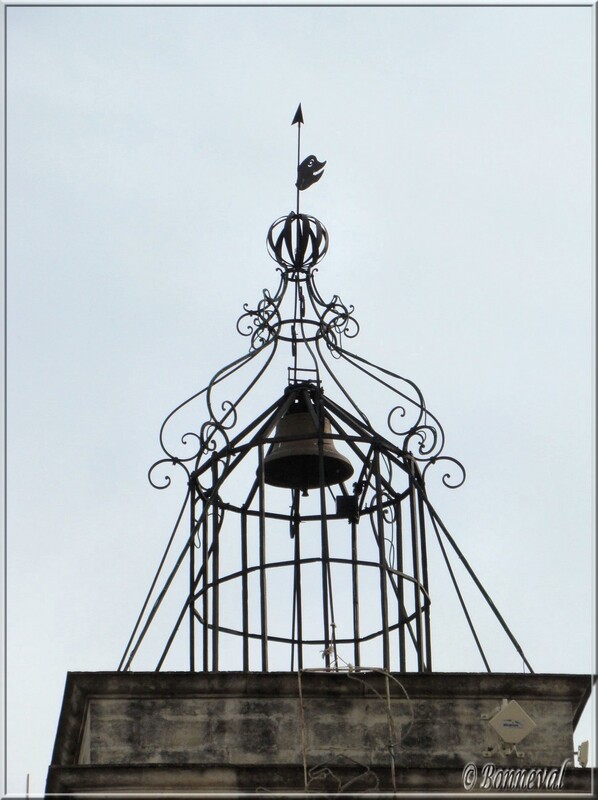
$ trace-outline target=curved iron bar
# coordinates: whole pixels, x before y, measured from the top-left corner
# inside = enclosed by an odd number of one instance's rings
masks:
[[[232,416],[236,425],[236,410],[238,406],[263,375],[271,362],[275,354],[278,340],[275,338],[265,344],[263,348],[244,355],[218,370],[207,385],[178,405],[166,417],[160,429],[159,439],[162,450],[168,456],[168,460],[180,463],[196,460],[208,451],[216,450],[216,445],[210,446],[214,436],[219,432],[225,431],[235,425],[226,423],[228,417]],[[203,424],[200,435],[189,431],[180,438],[184,445],[186,437],[194,437],[200,444],[199,448],[190,455],[184,458],[177,457],[169,451],[164,441],[164,435],[166,427],[179,411],[205,394],[206,402],[210,418]],[[222,405],[223,416],[219,419],[214,412],[212,397],[213,388],[232,375],[254,359],[258,354],[265,351],[269,347],[273,347],[268,357],[256,375],[235,401],[224,401]]]
[[[395,373],[343,348],[339,349],[340,357],[359,370],[390,390],[418,410],[418,416],[416,422],[408,428],[403,430],[394,428],[391,423],[394,412],[400,412],[403,417],[406,413],[406,409],[402,406],[398,405],[392,408],[387,417],[387,424],[390,431],[398,436],[405,436],[406,440],[416,432],[422,421],[431,416],[441,429],[440,424],[432,414],[427,410],[422,392],[414,382]],[[375,369],[410,386],[415,392],[417,396],[417,401],[390,383],[378,376],[367,367]]]
[[[384,514],[390,510],[397,502],[401,502],[405,495],[397,495],[396,499],[391,498],[388,492],[384,491],[383,495],[390,498],[380,506],[374,501],[360,510],[360,517],[369,516],[378,512],[380,508]],[[250,518],[257,518],[260,514],[259,510],[250,509],[228,502],[223,502],[221,499],[219,505],[223,510],[236,514],[244,513]],[[325,517],[326,521],[338,520],[342,520],[346,519],[346,515],[341,513],[333,512],[334,513],[302,515],[301,520],[305,522],[316,522],[321,520]],[[289,510],[289,513],[275,512],[264,512],[264,518],[268,520],[276,520],[286,522],[291,522],[294,518],[293,512]]]
[[[343,350],[340,356],[346,361],[392,391],[417,409],[418,413],[417,420],[407,429],[398,429],[393,426],[392,421],[393,415],[398,412],[405,417],[406,411],[404,406],[398,405],[392,408],[387,417],[387,424],[390,431],[396,435],[404,437],[402,447],[407,452],[413,452],[408,448],[414,439],[420,439],[417,448],[417,454],[413,453],[417,461],[428,461],[439,456],[444,447],[445,439],[443,427],[437,418],[426,407],[421,391],[412,381],[375,364],[354,353]],[[361,364],[365,364],[406,383],[414,389],[417,394],[419,403],[396,387],[376,375]],[[432,440],[430,444],[426,441],[430,436]]]
[[[349,338],[355,338],[360,330],[359,322],[353,318],[354,306],[347,307],[336,293],[328,303],[323,299],[315,283],[315,274],[319,271],[313,268],[308,275],[306,281],[308,292],[314,311],[320,322],[321,335],[330,347],[338,347],[336,340],[337,334],[341,341],[343,335]],[[321,314],[318,305],[322,310]]]
[[[250,309],[247,303],[243,306],[245,313],[238,318],[236,325],[237,331],[243,336],[251,337],[250,350],[258,350],[279,334],[282,322],[280,307],[288,285],[288,274],[282,270],[278,270],[281,274],[280,283],[275,295],[271,295],[267,289],[262,290],[263,297],[254,309]],[[241,329],[242,322],[247,318],[247,326],[245,330]],[[274,317],[276,324],[271,324]]]
[[[230,401],[223,401],[221,408],[225,413],[219,421],[216,417],[212,405],[212,391],[217,382],[213,379],[208,385],[206,393],[206,404],[211,418],[201,427],[202,447],[197,454],[195,469],[199,466],[202,456],[216,451],[217,445],[215,438],[217,434],[221,435],[227,448],[230,444],[230,440],[226,431],[235,426],[237,421],[237,408],[243,400],[251,391],[265,373],[275,354],[278,346],[278,336],[265,344],[263,349],[272,345],[271,352],[263,365],[254,377],[239,395],[234,403]],[[221,380],[225,379],[241,368],[242,364],[229,371]],[[232,423],[224,425],[228,415],[232,415]]]
[[[419,610],[418,610],[402,621],[389,625],[387,629],[380,629],[369,634],[350,639],[336,638],[336,644],[341,645],[352,644],[356,642],[362,643],[373,640],[383,635],[385,631],[391,632],[399,629],[414,619]],[[194,613],[198,621],[210,630],[217,630],[218,632],[236,636],[246,636],[251,639],[262,640],[262,635],[258,633],[244,632],[239,630],[220,625],[215,625],[212,623],[206,623],[199,612],[195,609]],[[277,636],[272,634],[267,634],[265,638],[269,642],[275,642],[294,645],[301,644],[308,646],[320,646],[325,644],[325,639],[299,639],[288,637]]]
[[[217,432],[221,432],[228,443],[228,438],[225,431],[231,429],[237,422],[237,407],[247,395],[265,372],[274,356],[277,346],[277,337],[266,343],[262,349],[273,346],[269,356],[254,378],[242,392],[234,403],[230,401],[223,401],[221,407],[225,413],[221,418],[217,417],[214,411],[212,399],[212,392],[217,385],[240,369],[261,351],[257,350],[250,354],[250,358],[235,365],[235,362],[217,371],[206,387],[206,404],[210,418],[202,427],[201,432],[202,449],[196,454],[198,459],[208,451],[215,451],[217,445],[213,440]],[[232,416],[232,421],[225,425],[228,416]],[[208,435],[204,436],[207,430]]]
[[[389,413],[387,420],[388,427],[396,435],[405,437],[404,446],[406,450],[414,438],[419,439],[417,460],[424,461],[439,455],[444,446],[444,431],[438,419],[426,409],[423,394],[414,382],[372,362],[346,349],[342,344],[342,335],[352,339],[359,333],[359,325],[352,315],[355,306],[347,307],[337,294],[328,303],[323,299],[317,288],[313,274],[316,270],[312,270],[307,277],[306,284],[311,305],[319,320],[321,337],[334,357],[343,359],[389,389],[418,410],[418,417],[415,423],[405,430],[395,428],[392,421],[394,414],[398,412],[405,417],[406,409],[400,405],[394,407]],[[411,387],[417,396],[416,400],[375,374],[370,369],[374,369]],[[338,380],[326,363],[321,349],[318,344],[319,355],[338,386],[342,389]],[[351,323],[355,326],[353,331],[348,330]],[[332,315],[331,319],[327,321],[327,315]]]
[[[181,467],[185,472],[188,478],[190,477],[190,473],[185,464],[177,458],[165,458],[157,461],[152,465],[148,471],[148,480],[154,489],[155,488],[161,490],[168,488],[172,482],[169,474],[164,474],[164,485],[158,485],[154,480],[152,476],[154,470],[163,465],[167,464]]]
[[[419,440],[416,458],[420,461],[426,461],[439,455],[444,445],[444,432],[440,423],[434,415],[426,409],[423,395],[415,383],[356,354],[342,347],[330,333],[331,327],[322,322],[322,317],[319,317],[321,324],[321,336],[333,356],[339,359],[343,359],[405,400],[418,410],[418,417],[414,424],[404,430],[396,429],[392,422],[393,415],[398,412],[404,417],[406,413],[404,406],[397,405],[388,413],[387,424],[393,434],[404,437],[403,448],[407,449],[414,438]],[[316,345],[320,358],[328,373],[356,411],[367,421],[366,416],[346,391],[328,364],[318,340]],[[377,370],[410,386],[417,395],[417,401],[371,371],[368,367]],[[318,301],[310,294],[313,309],[318,314],[316,302],[329,310],[339,298],[335,295],[331,304],[326,304],[317,293]],[[350,315],[353,307],[349,310],[342,304],[344,310],[341,315],[345,320],[352,319]],[[312,280],[308,285],[308,291],[312,289],[317,292],[315,284]]]
[[[250,574],[261,569],[272,569],[284,567],[293,567],[297,562],[301,565],[319,563],[323,560],[322,556],[312,556],[302,558],[296,561],[294,559],[267,563],[262,566],[258,564],[247,567],[243,570],[238,570],[225,576],[219,577],[217,581],[202,584],[202,588],[193,595],[193,599],[196,600],[213,587],[239,578],[244,574]],[[425,609],[432,603],[427,591],[423,584],[414,577],[404,572],[391,568],[387,563],[383,566],[388,573],[399,577],[415,585],[423,596],[421,609]],[[350,565],[355,564],[366,567],[380,568],[380,563],[361,559],[355,560],[332,556],[328,559],[332,563]]]
[[[321,360],[329,375],[352,407],[370,429],[373,430],[370,422],[367,416],[357,404],[351,396],[346,390],[331,368],[328,364],[321,350],[320,344],[320,340],[316,340],[316,348]]]
[[[160,445],[163,451],[169,458],[177,460],[177,457],[169,451],[164,441],[164,434],[166,427],[172,418],[183,408],[188,405],[202,395],[207,392],[208,386],[206,386],[201,389],[176,406],[167,416],[162,423],[159,434],[159,439]],[[220,374],[227,369],[237,365],[239,368],[253,359],[257,355],[257,351],[253,353],[245,354],[220,370],[216,375]],[[216,381],[214,375],[210,383],[214,384],[223,380],[227,376],[223,376]],[[190,461],[196,456],[196,453],[182,460]],[[197,434],[192,434],[194,437],[199,438]],[[182,438],[186,435],[185,433]]]
[[[445,472],[442,477],[442,484],[448,488],[458,488],[463,485],[466,478],[466,471],[464,466],[455,458],[447,456],[438,456],[433,458],[427,463],[426,463],[421,473],[423,482],[425,485],[425,476],[429,467],[441,462],[448,462],[455,465],[460,470],[460,478],[457,478],[457,483],[450,483],[452,476],[451,472]]]

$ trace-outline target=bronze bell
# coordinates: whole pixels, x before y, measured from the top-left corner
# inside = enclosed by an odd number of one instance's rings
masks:
[[[299,439],[275,443],[264,460],[264,479],[267,484],[279,487],[304,490],[315,488],[320,485],[320,454],[317,437],[317,427],[311,414],[306,411],[297,411],[293,409],[279,421],[276,431],[276,437],[290,437],[295,436]],[[353,473],[353,468],[349,460],[337,451],[332,440],[323,439],[322,446],[324,484],[328,486],[346,481]],[[330,434],[331,430],[330,420],[324,417],[323,434]],[[299,438],[310,436],[314,438]]]

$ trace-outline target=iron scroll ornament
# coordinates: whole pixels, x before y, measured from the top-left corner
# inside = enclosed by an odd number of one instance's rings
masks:
[[[149,470],[149,481],[157,488],[167,488],[171,477],[156,478],[156,470],[169,464],[183,467],[189,475],[216,452],[230,445],[230,434],[236,426],[240,406],[266,372],[282,341],[290,343],[294,352],[303,348],[319,383],[324,375],[331,380],[360,418],[370,426],[369,419],[337,376],[333,363],[342,361],[390,392],[396,399],[387,415],[386,426],[392,438],[397,439],[403,452],[424,465],[423,478],[430,466],[441,463],[447,468],[441,481],[448,488],[460,487],[465,479],[465,469],[459,461],[443,454],[445,437],[441,422],[427,409],[422,392],[414,382],[357,354],[347,347],[346,341],[356,338],[360,329],[354,314],[354,306],[347,306],[337,293],[326,302],[316,284],[317,265],[322,261],[329,248],[329,235],[323,224],[313,216],[291,212],[272,223],[267,235],[267,251],[278,265],[279,283],[274,293],[263,288],[262,297],[253,308],[246,304],[235,326],[239,334],[249,339],[249,351],[219,370],[205,387],[177,406],[165,419],[160,431],[160,444],[164,454]],[[174,447],[166,441],[166,431],[181,410],[204,397],[207,415],[199,431],[187,431],[180,438],[180,446]],[[234,398],[216,400],[215,395],[231,376],[254,363],[261,363],[244,389]],[[285,316],[283,306],[291,289],[296,295],[295,313]]]

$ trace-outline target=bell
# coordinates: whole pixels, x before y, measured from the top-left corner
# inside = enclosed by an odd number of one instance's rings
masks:
[[[267,484],[279,487],[304,490],[318,487],[320,483],[320,452],[317,437],[317,428],[310,412],[292,410],[282,418],[277,425],[276,437],[291,437],[296,436],[299,440],[291,440],[275,443],[264,460],[264,477]],[[328,486],[343,482],[353,475],[353,468],[349,460],[337,451],[332,440],[323,439],[322,450],[324,485]],[[331,429],[330,421],[324,417],[323,434],[330,434]],[[313,438],[298,438],[312,436]]]

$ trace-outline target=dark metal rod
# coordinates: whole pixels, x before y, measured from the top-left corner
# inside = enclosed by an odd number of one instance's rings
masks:
[[[194,612],[195,608],[194,592],[195,570],[195,540],[194,527],[195,489],[192,485],[190,499],[190,528],[189,551],[189,598],[188,602],[189,606],[189,643],[190,671],[195,672],[195,616]]]
[[[329,554],[327,530],[325,519],[322,519],[321,530],[322,570],[322,603],[323,625],[324,657],[326,668],[330,668],[330,629],[328,587],[328,581],[327,576],[329,560]],[[323,487],[320,487],[321,502],[325,502],[325,496]]]
[[[428,568],[425,520],[425,517],[422,492],[418,490],[417,494],[418,498],[418,508],[422,573],[422,581],[425,591],[429,593]],[[425,640],[426,662],[426,670],[431,672],[432,668],[431,635],[430,616],[430,606],[428,605],[424,611],[424,624]]]
[[[219,519],[219,514],[220,510],[217,501],[212,505],[212,573],[213,589],[212,612],[212,621],[214,628],[212,635],[212,671],[218,671],[219,653],[219,640],[218,636],[219,614],[219,533],[220,528]],[[215,487],[218,479],[218,467],[215,457],[212,462],[212,483]]]
[[[376,449],[374,456],[376,480],[375,488],[378,507],[377,519],[378,529],[379,562],[380,578],[380,590],[381,618],[383,634],[383,664],[385,670],[390,671],[390,645],[388,629],[389,622],[388,617],[387,574],[387,566],[385,546],[384,525],[384,518],[381,505],[382,501],[382,493],[380,477],[380,452]]]
[[[327,414],[332,426],[339,431],[340,437],[360,459],[366,465],[374,447],[383,447],[386,451],[386,456],[391,463],[398,467],[404,472],[408,471],[400,459],[405,456],[402,451],[377,434],[350,438],[334,416]],[[331,411],[349,425],[353,425],[353,418],[342,409],[324,398],[323,403],[326,411]],[[401,499],[407,495],[408,490],[399,493],[382,474],[380,477],[383,489],[393,496],[399,496]],[[357,446],[357,442],[362,442],[370,445],[370,449],[366,456]],[[397,455],[389,451],[389,447],[397,451]],[[337,438],[330,435],[331,439]]]
[[[259,489],[258,493],[260,514],[259,519],[259,538],[260,590],[260,610],[261,632],[261,653],[262,671],[268,672],[268,644],[267,621],[267,599],[266,576],[266,529],[264,512],[265,504],[264,456],[263,447],[260,443],[258,451],[259,465]]]
[[[296,204],[296,210],[297,218],[299,215],[300,200],[299,177],[298,172],[300,164],[301,142],[301,120],[298,120],[297,125],[298,130],[297,145],[297,181]]]
[[[351,522],[351,556],[352,578],[353,621],[354,641],[354,659],[356,668],[360,666],[360,645],[359,600],[358,575],[358,558],[357,535],[357,525],[354,519]]]
[[[296,567],[294,567],[293,588],[291,622],[291,637],[294,642],[296,635],[296,609],[297,605],[296,586],[296,577],[295,573]],[[295,672],[295,650],[294,645],[291,645],[291,650],[290,671]]]
[[[521,647],[509,628],[501,614],[475,574],[469,563],[444,525],[427,498],[424,498],[426,506],[434,523],[438,524],[440,528],[464,565],[470,576],[493,612],[518,653],[522,658],[530,673],[534,672]]]
[[[228,445],[224,447],[213,456],[220,460],[226,461],[226,454],[239,453],[232,463],[228,463],[219,480],[219,486],[237,466],[240,462],[253,448],[256,444],[263,441],[267,431],[274,427],[278,421],[286,412],[293,399],[293,395],[280,398],[240,433],[234,437]],[[247,434],[255,429],[265,418],[266,420],[253,436],[251,440],[241,447],[236,444]],[[211,460],[206,460],[203,465],[197,468],[192,474],[196,478],[211,468]]]
[[[299,524],[300,520],[300,494],[299,490],[295,490],[297,495],[297,526],[295,532],[294,574],[295,612],[297,627],[297,666],[300,671],[303,667],[303,621],[302,598],[301,575],[301,563],[300,540]]]
[[[143,639],[148,628],[149,623],[146,624],[129,656],[125,665],[125,661],[149,603],[150,599],[155,587],[182,518],[189,498],[190,488],[188,488],[185,498],[163,555],[145,600],[125,649],[125,650],[117,671],[128,670],[135,655]],[[153,617],[150,611],[150,622]],[[153,614],[156,607],[154,605]]]
[[[330,558],[328,559],[327,574],[327,582],[329,595],[330,611],[330,617],[331,641],[332,651],[334,655],[334,662],[333,666],[338,669],[336,626],[334,603],[334,594],[332,581],[331,564]],[[327,538],[327,548],[328,546],[328,535]]]
[[[432,519],[433,525],[448,571],[467,622],[481,657],[488,672],[492,672],[490,666],[474,626],[470,615],[459,587],[447,554],[444,546],[442,542],[438,531]]]
[[[417,518],[417,507],[415,495],[416,490],[416,486],[412,476],[410,476],[410,512],[411,534],[412,558],[414,576],[415,580],[414,589],[414,598],[416,614],[416,643],[418,671],[423,671],[422,622],[422,617],[420,605],[420,563]]]
[[[189,604],[188,598],[184,604],[178,618],[165,646],[157,667],[156,671],[160,670],[166,658],[171,646],[183,620]],[[212,588],[212,584],[204,578],[204,570],[203,563],[198,572],[194,582],[194,600],[196,600],[206,592]],[[205,588],[204,590],[197,591],[197,587],[201,579],[203,579]],[[195,608],[194,612],[196,617],[202,625],[205,623]],[[199,527],[203,529],[204,520],[202,511],[201,519]],[[208,562],[212,552],[213,545],[210,545],[208,552]],[[207,502],[205,508],[210,507]],[[195,535],[199,535],[199,528]]]
[[[246,513],[242,513],[241,518],[241,564],[242,604],[242,615],[243,637],[242,647],[243,659],[243,671],[249,671],[249,640],[248,636],[249,630],[249,603],[248,578],[247,531],[247,517]]]
[[[171,646],[180,628],[182,622],[189,607],[192,607],[194,615],[204,624],[194,605],[191,605],[191,599],[187,598],[181,610],[164,648],[156,667],[156,671],[160,671],[169,652]],[[197,576],[193,584],[193,600],[197,600],[202,593],[195,591],[199,581],[203,576],[203,565],[199,571]],[[212,553],[208,551],[208,557]],[[204,637],[208,636],[204,631]],[[203,592],[204,595],[208,592]],[[207,585],[211,587],[212,584]],[[143,633],[145,634],[145,629]]]
[[[388,563],[386,566],[389,582],[396,596],[400,602],[400,618],[405,619],[408,632],[415,648],[417,651],[417,638],[412,629],[410,622],[414,615],[408,616],[404,604],[404,598],[399,598],[399,588],[400,580],[395,580],[395,576],[400,579],[416,582],[414,578],[398,572],[389,568]],[[394,492],[391,487],[385,490],[390,494],[392,499],[387,503],[383,503],[383,507],[391,507],[395,502],[398,506],[402,501],[411,491],[410,487],[399,495]],[[379,502],[366,508],[362,513],[378,512]],[[371,519],[372,527],[377,544],[378,542],[378,536],[372,517]],[[370,485],[373,472],[370,464],[370,469],[368,475],[368,485]],[[365,500],[365,490],[362,496],[362,507]],[[382,477],[382,484],[386,489],[386,481]]]
[[[402,508],[401,503],[396,503],[396,567],[399,572],[403,572],[403,544],[402,521]],[[406,672],[406,651],[405,628],[403,624],[399,628],[399,668],[401,672]],[[404,603],[404,588],[403,579],[397,580],[398,595],[397,593],[399,621],[403,619],[406,614]]]
[[[209,620],[209,593],[206,586],[202,600],[202,612],[204,623],[202,633],[203,659],[203,671],[209,671],[209,630],[207,624]],[[209,553],[209,536],[208,515],[204,504],[202,526],[203,541],[202,544],[203,548],[202,571],[204,584],[208,583]]]
[[[326,501],[323,445],[322,433],[323,429],[323,411],[320,399],[316,413],[316,420],[318,428],[319,493],[320,497],[321,535],[322,570],[322,605],[324,649],[324,657],[326,669],[330,667],[330,620],[329,595],[329,572],[330,568],[328,532],[326,514]],[[309,409],[313,417],[314,411],[305,392],[305,398]]]

